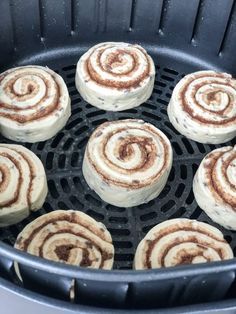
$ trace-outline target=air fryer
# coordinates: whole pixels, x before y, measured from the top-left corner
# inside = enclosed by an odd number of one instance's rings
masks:
[[[0,0],[0,72],[15,66],[33,64],[48,66],[61,75],[66,82],[72,102],[72,115],[65,128],[50,140],[33,144],[22,143],[38,155],[44,164],[48,180],[49,192],[44,207],[16,225],[0,229],[0,293],[1,305],[0,314],[11,314],[17,311],[27,314],[60,313],[166,313],[234,313],[236,309],[235,275],[236,267],[236,260],[141,271],[132,271],[132,266],[135,250],[139,242],[154,225],[171,218],[185,217],[209,223],[220,229],[234,251],[236,247],[236,233],[214,224],[197,205],[192,192],[192,180],[198,166],[205,155],[212,150],[226,145],[205,145],[189,140],[177,132],[169,122],[166,109],[174,87],[185,74],[198,70],[209,69],[227,72],[236,76],[236,2],[231,0],[70,0]],[[83,177],[81,169],[85,146],[92,131],[103,122],[126,118],[140,118],[155,125],[167,135],[171,142],[174,154],[174,163],[167,183],[160,196],[148,203],[131,208],[122,208],[110,205],[102,201],[87,185]],[[81,98],[75,87],[75,71],[77,61],[86,50],[97,43],[106,41],[121,41],[141,44],[152,57],[156,66],[156,76],[154,89],[151,98],[139,107],[121,112],[107,112],[93,107]],[[14,249],[13,245],[19,232],[30,222],[41,215],[58,208],[80,210],[106,225],[112,235],[116,252],[114,270],[110,271],[94,270],[71,266],[44,260]],[[14,261],[19,262],[23,283],[18,279],[14,270]],[[70,291],[72,282],[75,288],[75,297],[70,301]],[[1,136],[0,143],[14,143]],[[228,144],[232,145],[236,143],[235,139]]]

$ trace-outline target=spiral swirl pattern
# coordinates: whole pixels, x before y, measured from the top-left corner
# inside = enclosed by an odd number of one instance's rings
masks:
[[[217,229],[205,223],[199,222],[195,220],[185,219],[178,218],[166,221],[157,225],[151,229],[145,237],[139,244],[135,254],[134,267],[136,269],[146,269],[175,266],[186,264],[205,263],[203,262],[218,261],[233,258],[233,252],[229,245],[224,239],[223,234]]]
[[[151,58],[141,46],[115,42],[110,42],[97,45],[93,47],[81,57],[77,65],[76,78],[76,85],[78,90],[84,99],[94,106],[107,110],[118,111],[124,110],[138,106],[149,98],[153,89],[155,73],[155,67]]]
[[[27,66],[10,69],[0,75],[0,125],[2,134],[6,137],[16,141],[20,141],[35,142],[45,140],[55,135],[66,123],[71,113],[70,104],[70,100],[66,85],[61,77],[51,70],[45,67],[35,66]]]
[[[161,191],[166,183],[172,164],[172,150],[170,142],[164,134],[152,125],[140,120],[125,120],[106,122],[97,128],[92,135],[87,145],[83,163],[83,174],[89,186],[105,201],[113,205],[131,207],[148,201],[156,197]]]
[[[110,234],[103,224],[99,223],[84,213],[77,211],[70,210],[66,211],[62,210],[58,210],[41,216],[26,226],[20,234],[19,234],[15,244],[15,248],[22,250],[34,255],[51,260],[78,266],[91,268],[112,269],[114,254],[114,248],[112,244],[112,240]]]
[[[27,217],[30,213],[30,211],[35,211],[40,208],[43,204],[47,194],[47,184],[45,172],[42,164],[36,155],[27,149],[20,145],[0,144],[0,227],[11,225],[20,221]]]
[[[170,121],[179,132],[189,138],[202,143],[212,143],[214,144],[223,143],[230,140],[236,136],[236,81],[231,75],[224,73],[219,73],[212,71],[199,71],[186,76],[178,83],[173,92],[171,100],[168,107],[168,113]]]
[[[194,178],[193,189],[196,200],[199,205],[208,215],[211,219],[228,229],[236,230],[236,146],[232,147],[228,146],[214,150],[203,159]]]

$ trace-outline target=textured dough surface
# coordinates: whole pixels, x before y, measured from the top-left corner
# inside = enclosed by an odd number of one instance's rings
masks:
[[[71,108],[69,94],[65,82],[58,74],[46,67],[36,66],[31,65],[22,67],[14,68],[0,74],[0,133],[9,139],[20,142],[37,142],[46,140],[52,137],[60,131],[65,125],[71,114]]]
[[[216,228],[204,223],[194,220],[179,218],[165,221],[153,227],[139,244],[135,253],[134,266],[135,269],[147,269],[182,265],[187,264],[205,263],[205,262],[225,260],[233,258],[233,252],[229,245],[224,239],[223,234]]]
[[[153,89],[155,77],[155,66],[152,59],[141,46],[120,42],[105,42],[97,45],[89,49],[80,59],[77,64],[76,75],[76,88],[84,99],[93,106],[106,110],[115,111],[121,111],[136,107],[146,101],[151,95]]]
[[[19,222],[28,216],[31,211],[35,211],[41,208],[44,202],[48,192],[46,176],[44,168],[38,157],[32,152],[26,148],[20,145],[6,144],[0,144],[0,227],[8,226]]]
[[[170,121],[173,125],[180,133],[193,140],[202,143],[217,144],[226,142],[232,139],[236,136],[236,80],[232,78],[232,76],[226,73],[219,73],[212,71],[200,71],[185,76],[175,87],[167,110]]]
[[[158,129],[152,125],[141,120],[129,119],[127,120],[105,122],[96,129],[91,136],[87,145],[84,157],[82,170],[86,181],[90,187],[106,202],[119,207],[130,207],[145,203],[153,199],[159,195],[165,185],[172,166],[172,150],[171,145],[167,137]]]
[[[55,210],[36,219],[26,226],[18,236],[15,244],[15,248],[22,250],[34,255],[57,262],[61,262],[77,266],[92,268],[111,269],[113,265],[114,255],[114,248],[112,244],[112,239],[110,234],[102,223],[98,222],[83,212],[71,210]]]
[[[236,230],[236,147],[227,146],[222,148],[216,149],[209,153],[202,161],[195,175],[193,183],[193,190],[195,198],[198,204],[212,220],[228,229]]]

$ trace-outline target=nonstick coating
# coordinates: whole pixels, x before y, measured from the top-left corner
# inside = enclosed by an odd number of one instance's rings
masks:
[[[116,250],[115,261],[115,271],[90,270],[47,261],[19,252],[0,242],[0,294],[11,285],[9,304],[15,314],[20,304],[14,304],[13,293],[20,293],[22,302],[25,294],[29,298],[34,290],[37,294],[37,308],[46,300],[43,295],[51,296],[50,301],[54,305],[62,300],[69,300],[71,279],[75,278],[75,290],[74,311],[83,313],[83,309],[77,310],[76,305],[84,304],[97,307],[99,314],[105,306],[111,314],[117,308],[136,308],[145,313],[145,308],[167,308],[166,313],[175,312],[176,306],[217,301],[217,303],[205,303],[206,307],[198,308],[198,312],[216,312],[223,313],[223,308],[236,308],[235,296],[236,286],[235,278],[236,260],[177,267],[139,272],[131,270],[134,254],[138,243],[152,226],[167,219],[178,217],[187,217],[207,222],[218,227],[224,234],[236,254],[236,232],[226,230],[215,224],[203,213],[194,200],[192,189],[192,182],[194,174],[203,157],[213,149],[222,145],[202,145],[189,140],[176,132],[168,121],[166,109],[174,87],[183,75],[198,70],[210,69],[229,72],[236,77],[236,0],[206,0],[60,0],[1,0],[0,5],[0,72],[15,66],[33,64],[47,66],[57,71],[66,81],[72,100],[72,115],[65,128],[52,139],[48,141],[34,144],[24,144],[41,158],[47,173],[49,191],[47,199],[42,209],[32,214],[21,223],[8,228],[0,229],[0,239],[12,246],[18,234],[26,224],[42,214],[60,208],[82,210],[106,225],[111,232]],[[93,130],[104,121],[125,118],[140,118],[155,125],[167,135],[172,143],[174,154],[174,163],[167,185],[159,197],[147,204],[132,208],[118,208],[102,202],[96,194],[89,189],[82,176],[81,168],[84,151],[87,141]],[[155,61],[157,73],[154,90],[151,98],[138,108],[123,112],[112,113],[102,111],[92,107],[82,100],[75,88],[74,81],[76,63],[81,55],[89,48],[97,43],[106,41],[121,41],[141,44],[151,55]],[[20,262],[23,284],[17,280],[13,265],[15,259]],[[186,308],[186,313],[196,312],[192,308]],[[72,304],[63,302],[64,307],[68,309]],[[10,142],[5,139],[0,136],[0,142]]]
[[[68,87],[72,102],[72,115],[65,128],[53,138],[47,141],[33,144],[26,143],[25,146],[35,152],[42,161],[45,167],[48,181],[49,192],[45,203],[42,209],[32,214],[22,222],[11,227],[0,229],[0,240],[13,245],[18,234],[28,223],[41,215],[56,209],[69,209],[80,210],[105,224],[111,233],[115,248],[115,269],[131,269],[136,248],[139,242],[153,226],[168,219],[183,217],[194,219],[212,224],[220,229],[231,246],[235,251],[236,243],[236,233],[225,229],[213,223],[197,205],[194,199],[192,188],[193,177],[203,157],[213,149],[227,145],[205,145],[192,141],[181,135],[173,128],[168,119],[166,109],[174,87],[185,74],[174,67],[175,63],[158,63],[158,57],[154,56],[156,63],[156,76],[154,89],[151,98],[140,107],[122,112],[107,112],[91,106],[81,98],[75,87],[75,77],[76,61],[70,63],[56,62],[56,64],[51,60],[43,63],[48,65],[63,77]],[[106,121],[127,118],[137,118],[153,124],[164,132],[170,140],[173,148],[174,156],[173,166],[167,183],[160,196],[148,203],[131,208],[121,208],[110,205],[102,201],[88,186],[83,177],[81,169],[85,147],[90,135],[97,126]],[[176,67],[184,68],[185,64],[177,63]],[[0,136],[0,142],[11,142]],[[227,143],[233,146],[235,142]]]

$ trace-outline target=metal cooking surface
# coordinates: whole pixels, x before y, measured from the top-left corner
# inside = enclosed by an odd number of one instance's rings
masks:
[[[116,253],[114,269],[132,269],[132,263],[137,244],[153,226],[167,219],[182,217],[197,219],[217,226],[224,234],[236,254],[236,232],[226,230],[213,223],[197,205],[194,199],[192,191],[192,183],[193,177],[200,162],[205,154],[214,149],[226,145],[204,145],[189,140],[177,132],[172,126],[168,120],[166,109],[174,87],[184,75],[164,66],[156,66],[157,73],[154,90],[150,99],[140,107],[122,112],[111,113],[93,107],[82,100],[75,87],[74,81],[75,73],[75,64],[55,69],[65,79],[72,101],[72,115],[65,128],[53,138],[47,141],[34,144],[25,143],[25,146],[35,152],[43,162],[47,173],[49,192],[45,203],[42,209],[32,214],[21,223],[7,228],[0,229],[0,240],[13,245],[18,234],[29,222],[47,212],[57,209],[77,209],[85,212],[97,220],[103,222],[108,228],[112,235]],[[92,131],[99,125],[108,120],[124,119],[126,118],[140,118],[151,123],[163,131],[169,138],[173,147],[174,157],[173,167],[166,186],[159,197],[146,204],[131,208],[119,208],[105,203],[88,187],[83,177],[81,169],[85,146]],[[0,142],[10,142],[5,139],[0,136]]]

